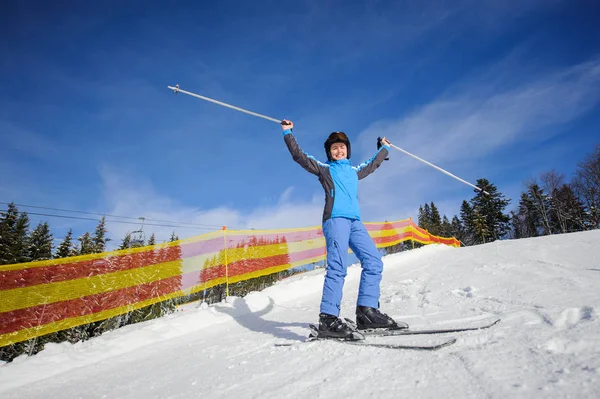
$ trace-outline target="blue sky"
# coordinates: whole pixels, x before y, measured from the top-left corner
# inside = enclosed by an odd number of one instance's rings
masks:
[[[538,0],[494,1],[457,0],[453,1],[269,1],[171,2],[133,1],[81,2],[8,1],[0,17],[0,79],[0,201],[118,215],[237,228],[286,228],[319,225],[324,197],[319,182],[290,159],[277,124],[167,90],[168,85],[180,84],[181,88],[277,118],[294,120],[297,139],[305,151],[324,160],[323,141],[331,131],[344,130],[353,141],[352,161],[357,163],[370,157],[376,148],[376,137],[385,135],[395,144],[471,182],[485,176],[516,204],[525,180],[555,168],[570,179],[577,165],[600,139],[600,5],[595,1]],[[390,160],[360,185],[363,220],[374,221],[416,218],[419,205],[434,201],[448,217],[458,213],[461,202],[474,196],[471,188],[393,149]],[[72,226],[76,235],[92,230],[97,222],[32,216],[32,225],[46,219],[58,237]],[[183,239],[207,230],[147,226],[161,241],[174,229]],[[109,233],[117,242],[137,225],[108,223]],[[60,213],[21,207],[28,212]]]

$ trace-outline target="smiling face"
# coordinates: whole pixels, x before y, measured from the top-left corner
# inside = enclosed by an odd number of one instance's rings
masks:
[[[331,156],[333,160],[337,161],[342,159],[346,159],[347,155],[347,148],[345,144],[343,143],[335,143],[331,145],[330,150]]]

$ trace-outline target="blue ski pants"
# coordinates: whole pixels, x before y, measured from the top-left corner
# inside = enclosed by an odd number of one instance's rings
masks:
[[[382,278],[383,264],[381,257],[373,241],[361,221],[338,217],[326,220],[323,224],[323,232],[326,240],[327,262],[320,312],[332,315],[339,316],[341,304],[344,281],[347,274],[347,264],[348,248],[350,247],[360,262],[362,268],[357,305],[378,308],[380,293],[380,283]]]

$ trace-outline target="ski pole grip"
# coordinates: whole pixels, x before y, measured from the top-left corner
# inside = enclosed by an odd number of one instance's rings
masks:
[[[383,138],[379,137],[377,139],[377,150],[379,150],[382,146],[382,139]],[[389,160],[389,157],[388,157],[386,158],[385,159],[385,160]]]

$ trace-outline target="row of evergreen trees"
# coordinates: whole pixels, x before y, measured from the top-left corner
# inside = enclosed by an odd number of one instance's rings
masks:
[[[510,202],[494,185],[485,179],[478,179],[476,184],[490,195],[477,191],[471,200],[462,202],[460,213],[450,220],[445,215],[441,217],[438,209],[433,202],[420,206],[418,217],[418,225],[433,234],[446,237],[453,236],[459,239],[463,245],[474,245],[493,241],[503,238],[523,238],[595,229],[600,228],[600,145],[578,165],[573,179],[567,183],[565,176],[553,170],[540,175],[539,181],[535,178],[525,182],[525,190],[521,194],[517,208],[507,213],[506,208]]]
[[[41,222],[31,231],[30,226],[30,220],[27,212],[20,212],[15,204],[11,202],[6,211],[0,211],[0,264],[11,264],[53,259],[105,252],[107,248],[107,244],[110,240],[107,235],[106,221],[104,217],[100,220],[93,233],[85,232],[74,241],[71,228],[57,248],[54,244],[54,237],[47,222]],[[130,232],[123,239],[118,249],[126,249],[138,246],[153,245],[157,242],[153,233],[147,241],[132,240]],[[179,240],[174,231],[171,236],[170,241]]]
[[[477,191],[474,197],[469,201],[463,200],[459,216],[455,215],[450,221],[445,214],[442,218],[434,202],[419,207],[418,220],[418,226],[425,229],[434,235],[446,237],[456,237],[464,245],[474,245],[489,242],[505,237],[510,228],[510,217],[505,213],[505,209],[511,201],[498,191],[497,187],[486,179],[477,179],[477,185],[484,191]]]

